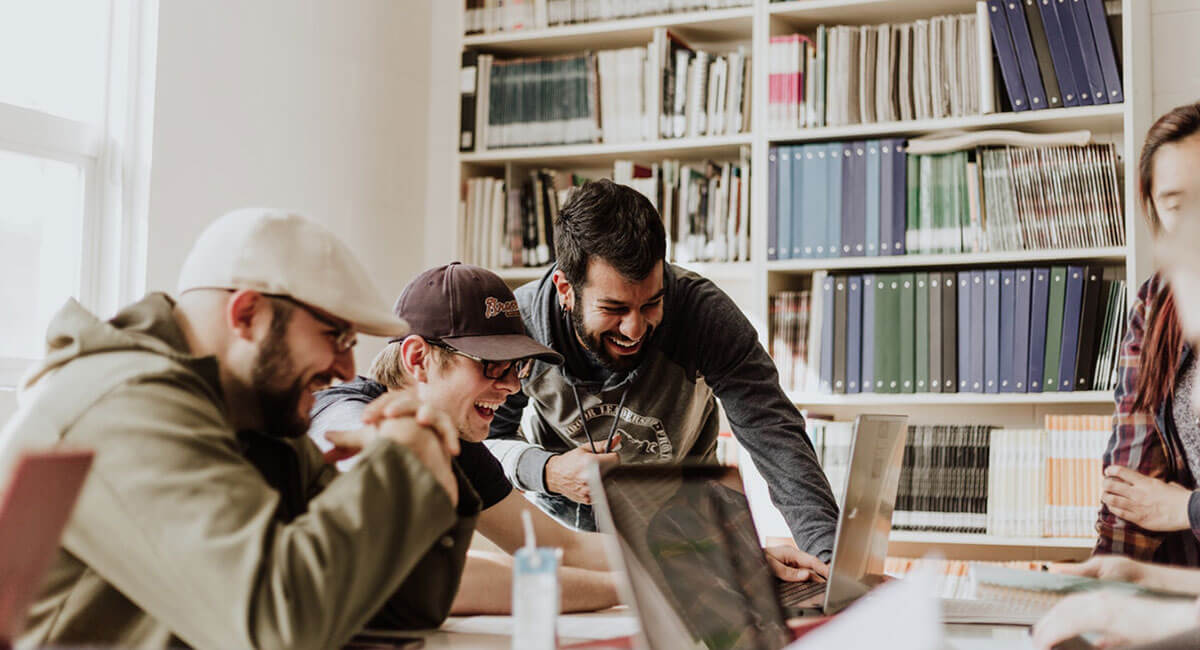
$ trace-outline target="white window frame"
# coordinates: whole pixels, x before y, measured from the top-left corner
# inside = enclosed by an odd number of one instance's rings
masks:
[[[0,102],[0,149],[79,166],[84,174],[84,202],[78,298],[83,305],[104,318],[112,315],[119,307],[143,295],[146,285],[147,227],[158,16],[158,0],[112,0],[104,120],[94,124]],[[35,361],[27,358],[0,357],[0,387],[13,387]]]

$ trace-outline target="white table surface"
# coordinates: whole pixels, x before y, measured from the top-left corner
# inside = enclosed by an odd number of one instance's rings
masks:
[[[451,617],[439,630],[403,633],[399,636],[422,636],[427,650],[457,650],[471,649],[488,650],[511,649],[511,638],[508,632],[511,628],[511,617]],[[945,650],[1031,650],[1027,628],[1018,626],[945,624],[944,629]],[[608,638],[623,634],[635,623],[626,608],[615,608],[600,612],[560,616],[560,630],[595,631],[600,634],[611,629],[611,634],[596,638]],[[590,640],[586,637],[560,636],[559,643],[565,645]],[[465,628],[472,631],[456,631],[456,628]]]

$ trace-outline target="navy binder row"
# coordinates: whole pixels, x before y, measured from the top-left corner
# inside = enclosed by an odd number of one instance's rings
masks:
[[[1013,111],[1119,103],[1123,102],[1123,90],[1117,52],[1103,0],[986,0],[993,43],[1005,89]],[[1114,26],[1119,26],[1120,16],[1115,16]]]

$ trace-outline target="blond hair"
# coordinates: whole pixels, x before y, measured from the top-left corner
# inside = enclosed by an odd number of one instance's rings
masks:
[[[414,384],[414,379],[405,368],[402,359],[402,348],[403,340],[388,343],[376,356],[371,363],[368,373],[371,378],[393,390],[398,390],[406,388]],[[431,363],[439,365],[443,362],[444,354],[442,350],[436,346],[427,344],[426,349]]]

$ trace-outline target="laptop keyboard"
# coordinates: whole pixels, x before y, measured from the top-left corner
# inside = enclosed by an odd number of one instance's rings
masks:
[[[808,581],[810,582],[780,582],[777,586],[777,593],[780,604],[784,607],[797,607],[814,597],[825,592],[826,582]]]

